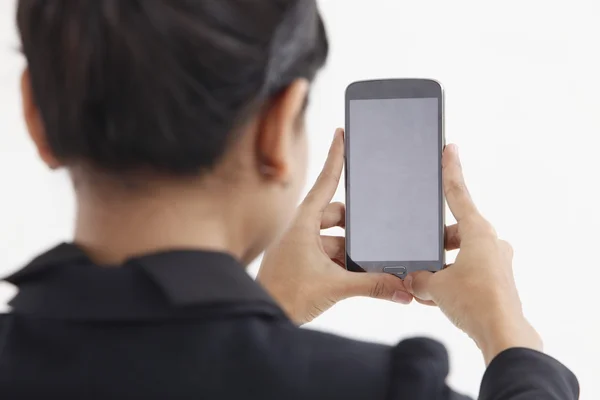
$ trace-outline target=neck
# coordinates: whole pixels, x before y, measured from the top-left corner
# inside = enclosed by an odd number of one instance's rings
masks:
[[[187,184],[181,186],[165,184],[143,189],[143,193],[135,189],[96,186],[78,185],[76,186],[78,207],[76,223],[75,241],[95,262],[106,265],[117,265],[134,256],[170,250],[203,250],[229,253],[242,262],[247,262],[248,252],[251,245],[243,240],[247,235],[245,220],[238,200],[237,208],[227,196],[219,196],[219,191],[207,190]]]

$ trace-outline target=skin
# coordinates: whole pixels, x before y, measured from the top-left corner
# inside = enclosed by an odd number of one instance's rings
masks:
[[[337,226],[344,228],[344,205],[331,200],[339,184],[343,166],[343,130],[336,131],[327,161],[315,185],[299,207],[295,207],[304,184],[307,161],[307,146],[303,120],[304,103],[309,91],[309,81],[297,80],[263,110],[240,128],[235,141],[212,171],[193,178],[176,178],[141,170],[115,177],[78,160],[59,160],[48,146],[43,121],[33,98],[27,69],[21,81],[24,116],[28,130],[41,158],[50,169],[67,168],[73,180],[77,203],[74,241],[98,264],[115,266],[136,255],[176,249],[196,249],[230,253],[246,265],[266,249],[258,280],[281,305],[293,321],[302,324],[312,320],[340,300],[356,296],[367,296],[408,304],[413,300],[440,307],[450,320],[474,339],[488,363],[500,352],[511,347],[523,347],[541,350],[539,337],[523,316],[512,273],[512,251],[509,245],[499,240],[492,227],[479,213],[472,202],[464,183],[456,148],[450,145],[444,155],[444,182],[447,200],[459,224],[447,229],[447,249],[461,248],[455,264],[438,274],[422,273],[409,276],[404,282],[391,275],[351,273],[343,268],[344,240],[340,237],[321,236],[321,230]]]

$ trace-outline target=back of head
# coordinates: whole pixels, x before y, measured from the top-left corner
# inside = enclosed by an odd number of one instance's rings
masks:
[[[253,115],[272,97],[284,89],[296,78],[312,79],[327,57],[327,39],[314,0],[105,0],[83,1],[61,0],[19,0],[18,21],[24,54],[27,58],[33,99],[40,113],[48,145],[54,156],[63,163],[84,162],[105,171],[117,173],[145,169],[173,175],[191,175],[212,168],[224,153],[238,126]]]

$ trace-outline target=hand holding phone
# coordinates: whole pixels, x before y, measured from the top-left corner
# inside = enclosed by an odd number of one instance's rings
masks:
[[[444,187],[448,204],[458,223],[452,227],[454,242],[460,250],[455,263],[442,271],[434,274],[429,272],[422,271],[409,275],[405,280],[405,285],[419,302],[431,305],[438,305],[453,323],[472,337],[483,352],[487,364],[497,355],[508,348],[521,347],[542,351],[542,340],[523,315],[519,296],[514,279],[512,268],[513,250],[509,244],[499,239],[492,225],[479,213],[470,196],[463,178],[462,170],[456,146],[452,145],[446,149],[443,159],[443,173]]]
[[[343,237],[326,235],[321,231],[334,227],[345,228],[345,206],[340,203],[331,203],[342,175],[344,160],[344,139],[343,130],[339,129],[333,141],[327,160],[317,181],[298,209],[297,214],[289,228],[265,253],[257,280],[262,284],[296,323],[301,324],[309,322],[339,301],[353,297],[362,296],[388,300],[407,305],[414,299],[406,290],[402,281],[393,275],[381,273],[364,274],[347,271],[343,266],[345,254],[345,241]]]

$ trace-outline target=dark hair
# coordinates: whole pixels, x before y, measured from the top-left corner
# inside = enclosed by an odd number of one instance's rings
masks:
[[[312,80],[325,61],[328,49],[326,34],[314,0],[20,0],[17,17],[24,53],[28,62],[34,99],[41,113],[49,145],[55,156],[64,162],[83,161],[110,172],[122,172],[146,168],[175,175],[194,174],[213,167],[225,151],[232,132],[270,99],[299,77]]]

